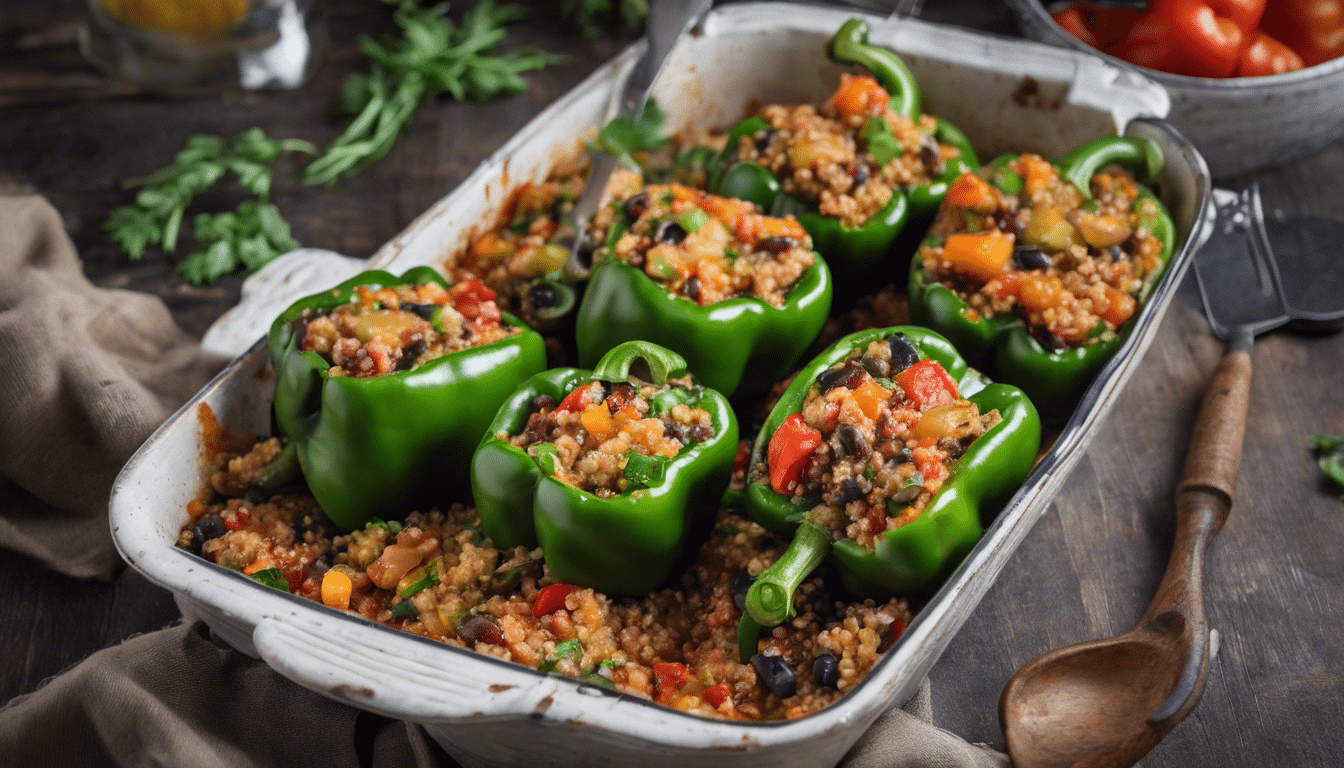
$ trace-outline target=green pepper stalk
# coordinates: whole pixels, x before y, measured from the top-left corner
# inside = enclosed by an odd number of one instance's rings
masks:
[[[765,465],[770,439],[790,415],[801,411],[806,395],[821,373],[870,343],[901,332],[915,345],[923,359],[936,359],[958,384],[959,395],[976,404],[982,414],[997,409],[1002,420],[974,441],[962,456],[950,465],[951,475],[915,520],[880,537],[872,553],[847,538],[832,543],[829,532],[819,537],[805,516],[812,503],[796,504],[793,498],[774,491],[768,479],[747,485],[747,512],[754,520],[775,533],[795,536],[782,559],[781,574],[763,573],[747,594],[748,611],[739,630],[739,650],[748,656],[756,649],[751,625],[766,626],[786,620],[792,609],[792,592],[810,571],[829,551],[847,589],[855,595],[880,596],[915,593],[931,588],[967,554],[983,534],[982,520],[989,519],[1009,498],[1029,472],[1039,447],[1041,432],[1039,416],[1027,397],[1016,387],[990,383],[970,368],[946,339],[926,329],[906,326],[862,331],[843,338],[800,371],[767,418],[755,442],[750,467],[754,470]],[[778,597],[781,589],[789,592],[787,602]],[[776,607],[786,603],[783,615]]]
[[[756,297],[739,297],[704,306],[673,293],[640,270],[612,258],[597,264],[592,273],[576,320],[576,337],[580,364],[590,364],[622,342],[644,339],[676,351],[685,358],[691,372],[707,387],[728,395],[761,391],[786,375],[823,326],[831,305],[832,282],[827,264],[819,257],[786,294],[784,306],[776,307]]]
[[[686,361],[678,354],[648,342],[626,342],[610,350],[592,370],[568,368],[549,370],[530,378],[500,407],[471,463],[472,482],[483,531],[500,548],[541,545],[550,574],[558,581],[596,589],[608,594],[643,595],[661,585],[709,529],[732,470],[738,439],[737,421],[724,396],[705,387],[668,390],[653,398],[654,413],[681,403],[703,408],[710,414],[715,434],[707,440],[686,445],[678,455],[661,467],[626,465],[626,477],[636,474],[642,487],[605,499],[560,482],[544,466],[553,460],[544,449],[535,457],[509,442],[508,436],[520,433],[526,426],[535,399],[545,394],[558,402],[577,388],[594,381],[623,382],[633,378],[660,385],[687,372]]]
[[[1043,411],[1063,413],[1077,401],[1094,376],[1125,341],[1135,322],[1132,318],[1109,340],[1061,350],[1048,350],[1035,339],[1015,312],[969,320],[965,303],[953,290],[929,278],[918,255],[911,263],[908,290],[910,312],[912,321],[936,330],[948,337],[966,356],[981,362],[994,358],[1000,380],[1021,387]],[[1088,200],[1092,198],[1090,180],[1095,173],[1110,165],[1120,165],[1142,178],[1150,178],[1163,168],[1161,148],[1149,138],[1103,137],[1085,144],[1054,163],[1062,177],[1078,188]],[[1168,268],[1174,248],[1174,228],[1168,212],[1149,190],[1140,185],[1135,205],[1148,209],[1139,223],[1162,243],[1161,266],[1148,277],[1138,297],[1141,303]],[[1020,193],[1023,180],[1007,165],[1015,156],[1001,156],[987,165],[989,182],[1008,194]]]
[[[379,377],[361,378],[328,375],[331,365],[314,351],[303,351],[295,323],[307,310],[324,313],[350,301],[360,285],[371,289],[432,282],[448,287],[443,277],[429,267],[417,267],[398,277],[383,271],[366,271],[332,289],[294,302],[272,325],[267,342],[277,376],[274,411],[279,432],[292,444],[311,492],[329,518],[345,531],[361,528],[374,517],[459,499],[469,491],[468,465],[473,447],[481,441],[495,409],[526,378],[546,368],[544,340],[509,314],[502,321],[523,331],[518,334],[484,345],[447,354],[416,368]]]
[[[768,122],[756,116],[736,125],[729,133],[724,150],[712,161],[687,153],[686,158],[706,165],[711,193],[752,201],[772,216],[794,215],[808,232],[815,248],[827,261],[832,271],[838,303],[845,304],[887,282],[889,266],[888,258],[908,222],[923,224],[931,219],[951,183],[965,171],[978,167],[977,156],[966,135],[948,121],[939,120],[934,136],[940,143],[957,147],[959,156],[946,161],[928,184],[893,192],[891,200],[865,223],[855,226],[845,224],[781,192],[780,183],[772,173],[758,164],[735,161],[740,138],[770,129]],[[891,98],[890,108],[914,122],[920,118],[921,93],[918,84],[900,57],[888,48],[868,44],[868,24],[860,19],[850,19],[827,44],[828,57],[839,63],[860,65],[868,69]],[[894,140],[880,119],[874,118],[866,129],[885,134],[894,147]],[[875,142],[869,137],[870,152]]]

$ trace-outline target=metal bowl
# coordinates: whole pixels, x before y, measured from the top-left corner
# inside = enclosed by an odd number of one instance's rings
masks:
[[[1168,119],[1198,147],[1215,177],[1222,178],[1280,164],[1311,154],[1344,136],[1344,57],[1294,72],[1253,78],[1203,78],[1172,74],[1136,66],[1091,47],[1058,26],[1041,0],[1009,0],[1025,34],[1037,40],[1074,49],[1100,57],[1113,65],[1134,69],[1165,87],[1172,101]]]

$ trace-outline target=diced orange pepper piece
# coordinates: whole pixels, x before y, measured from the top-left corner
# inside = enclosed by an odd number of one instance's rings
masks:
[[[1065,289],[1062,281],[1058,276],[1035,273],[1027,273],[1020,276],[1019,299],[1022,306],[1030,311],[1041,311],[1058,306],[1064,299]]]
[[[1102,318],[1113,325],[1119,326],[1131,318],[1137,309],[1137,300],[1131,295],[1107,286],[1105,292],[1109,300],[1108,306],[1102,314]]]
[[[880,404],[889,398],[892,393],[871,379],[867,379],[861,386],[852,391],[852,395],[861,411],[870,419],[876,419],[880,411]]]
[[[603,404],[598,404],[588,408],[581,414],[580,421],[586,431],[594,437],[601,438],[611,432],[615,425],[610,410]]]
[[[959,234],[947,236],[942,256],[952,269],[978,281],[986,282],[1004,272],[1012,256],[1015,240],[1013,235],[999,231],[979,234]]]
[[[331,569],[324,574],[321,585],[321,594],[322,602],[329,607],[339,610],[348,610],[352,591],[352,581],[347,574],[339,570]]]
[[[1028,196],[1032,196],[1045,189],[1056,177],[1056,171],[1050,163],[1038,155],[1030,154],[1023,154],[1017,161],[1017,171],[1024,181],[1024,189]]]
[[[958,177],[947,191],[944,200],[949,205],[967,209],[979,210],[996,204],[993,190],[987,182],[970,172],[965,172]]]
[[[890,102],[890,94],[871,76],[842,74],[839,87],[829,100],[829,104],[844,116],[880,116],[884,114]]]

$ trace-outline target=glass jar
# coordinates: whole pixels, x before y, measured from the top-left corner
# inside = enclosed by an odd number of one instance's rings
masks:
[[[247,90],[296,88],[306,80],[326,51],[327,41],[320,13],[320,0],[87,0],[87,15],[80,32],[80,44],[86,58],[113,77],[130,81],[156,93],[185,96],[206,95],[237,87]]]

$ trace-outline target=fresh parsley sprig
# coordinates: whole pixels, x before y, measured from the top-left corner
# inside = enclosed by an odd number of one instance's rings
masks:
[[[232,211],[197,214],[191,229],[198,247],[178,265],[178,273],[189,282],[202,285],[241,268],[251,272],[298,244],[269,194],[277,161],[285,152],[302,152],[316,157],[300,174],[300,182],[311,185],[330,185],[357,172],[387,154],[421,105],[444,94],[458,100],[484,100],[524,91],[528,85],[522,74],[560,61],[562,57],[528,46],[505,51],[500,46],[507,34],[506,25],[527,15],[523,6],[484,1],[470,9],[457,24],[446,17],[447,3],[424,7],[416,0],[400,0],[395,16],[400,34],[360,40],[360,46],[373,63],[370,73],[351,75],[343,85],[340,107],[354,117],[341,135],[320,152],[308,141],[269,138],[257,127],[231,138],[194,134],[169,167],[124,185],[141,188],[133,203],[114,208],[103,228],[133,261],[142,258],[147,248],[157,246],[171,254],[177,247],[190,202],[232,172],[251,197]]]
[[[1344,438],[1326,434],[1312,434],[1311,438],[1313,450],[1317,457],[1319,465],[1324,473],[1335,483],[1337,490],[1344,489]]]
[[[304,171],[303,182],[312,185],[329,185],[355,173],[385,155],[409,124],[418,106],[446,94],[457,100],[484,101],[525,91],[527,82],[520,73],[539,70],[564,58],[529,46],[504,51],[498,48],[507,34],[504,25],[523,18],[527,11],[519,5],[502,5],[486,0],[471,8],[457,25],[446,16],[447,4],[421,8],[414,0],[404,0],[395,13],[401,35],[361,38],[360,47],[374,64],[372,73],[351,75],[342,86],[341,110],[356,116],[344,132]]]

